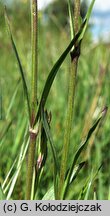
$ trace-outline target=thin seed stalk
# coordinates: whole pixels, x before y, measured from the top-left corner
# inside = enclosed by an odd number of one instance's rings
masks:
[[[78,48],[76,48],[76,57],[73,58],[72,51],[71,52],[71,62],[70,71],[69,88],[68,99],[67,114],[65,127],[64,140],[62,155],[61,162],[60,174],[59,187],[59,192],[58,199],[63,199],[63,189],[65,178],[65,177],[67,170],[68,155],[70,143],[71,129],[72,127],[73,115],[74,101],[75,97],[76,79],[77,71],[78,61],[79,55]],[[79,29],[79,24],[78,20],[80,15],[80,0],[75,0],[74,3],[74,30],[73,28],[74,34],[72,35],[76,35]],[[77,47],[77,44],[75,44],[75,47]]]
[[[29,200],[31,199],[32,184],[34,168],[35,158],[35,151],[37,134],[36,130],[34,128],[34,124],[36,112],[37,98],[37,53],[38,55],[37,48],[37,22],[38,18],[37,5],[37,0],[31,0],[31,37],[32,55],[32,74],[31,91],[31,115],[30,132],[30,141],[28,153],[28,160],[27,171],[26,188],[26,199]]]

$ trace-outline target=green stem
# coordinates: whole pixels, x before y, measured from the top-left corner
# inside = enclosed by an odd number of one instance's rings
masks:
[[[80,22],[79,23],[80,15],[80,0],[74,0],[74,35],[76,35],[77,34],[80,27],[80,24],[79,26]]]
[[[37,134],[33,132],[30,132],[30,143],[28,153],[28,162],[27,175],[26,190],[26,200],[30,200],[31,199],[32,183],[33,178],[34,166],[35,158],[34,160],[35,156],[35,152],[36,140],[36,136]]]
[[[69,89],[69,93],[68,102],[67,113],[65,129],[64,137],[64,141],[62,154],[61,163],[60,175],[59,186],[59,199],[63,199],[63,189],[65,178],[66,173],[67,169],[68,155],[70,142],[71,130],[73,118],[73,111],[75,95],[76,79],[77,69],[79,53],[79,48],[76,43],[75,48],[76,46],[76,51],[75,56],[77,57],[73,57],[72,52],[71,53],[71,65],[70,72]],[[79,25],[78,21],[80,13],[80,2],[79,0],[75,0],[74,3],[74,35],[76,35],[79,29]]]
[[[32,85],[31,90],[31,100],[32,98],[31,105],[31,127],[33,127],[35,118],[36,111],[37,97],[37,74],[38,60],[37,56],[38,52],[38,40],[37,42],[38,31],[37,26],[38,28],[38,22],[37,24],[38,19],[37,2],[37,0],[31,0],[31,27],[32,25],[31,32],[31,44],[32,48],[31,46],[32,52],[32,80],[31,87]]]
[[[28,163],[27,167],[26,192],[26,199],[29,200],[31,199],[32,183],[34,168],[35,157],[35,153],[36,141],[38,131],[34,130],[34,124],[36,112],[37,98],[37,53],[38,55],[37,48],[37,18],[38,14],[37,9],[37,0],[31,0],[31,36],[32,54],[32,81],[31,86],[32,84],[31,91],[31,115],[30,132],[30,141],[28,153]]]

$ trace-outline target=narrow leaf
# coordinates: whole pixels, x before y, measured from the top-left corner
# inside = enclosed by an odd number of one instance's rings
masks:
[[[0,187],[0,200],[6,200],[6,198],[4,194],[1,186]]]
[[[17,82],[17,84],[14,90],[14,92],[12,96],[11,97],[11,98],[8,109],[7,108],[6,119],[8,119],[9,115],[15,100],[15,98],[17,94],[19,87],[19,85],[21,80],[20,78]]]
[[[68,0],[68,8],[69,14],[70,24],[71,38],[72,40],[74,36],[74,28],[73,15],[73,10],[71,2],[71,0]]]
[[[87,136],[85,140],[76,153],[74,158],[73,161],[73,162],[69,171],[67,178],[65,182],[64,188],[62,194],[62,196],[65,196],[67,189],[68,189],[71,176],[74,169],[77,161],[79,157],[87,143],[93,133],[101,120],[103,116],[103,112],[102,114],[96,122],[89,131]]]
[[[58,169],[59,171],[58,167],[56,153],[54,146],[52,137],[49,126],[47,120],[45,112],[44,112],[42,108],[42,111],[41,118],[44,129],[48,140],[49,140],[50,145],[53,157],[54,163],[54,182],[55,196],[57,195],[57,187],[58,173]]]
[[[70,51],[71,49],[74,45],[78,39],[82,32],[86,22],[86,20],[82,25],[79,31],[70,43],[63,53],[57,61],[50,72],[47,78],[42,94],[38,110],[35,121],[34,125],[35,123],[36,125],[36,121],[37,123],[39,116],[40,118],[41,109],[42,105],[44,107],[47,100],[47,98],[49,94],[52,84],[56,76],[59,69],[66,57]]]
[[[55,164],[56,170],[57,168],[57,161],[56,154],[54,146],[52,137],[49,126],[47,120],[45,113],[44,111],[42,114],[42,121],[43,125],[47,138],[48,139],[50,143],[53,156]]]
[[[87,12],[87,13],[84,20],[86,21],[83,29],[79,38],[79,41],[82,40],[86,31],[88,24],[91,14],[95,1],[96,0],[92,0]]]
[[[37,122],[40,115],[41,105],[45,106],[46,101],[51,88],[52,84],[59,69],[65,59],[67,55],[71,50],[74,45],[78,40],[80,45],[81,41],[83,38],[87,28],[89,20],[92,10],[95,0],[92,0],[92,1],[89,8],[83,23],[82,24],[79,31],[70,43],[66,49],[57,61],[50,72],[46,81],[43,91],[40,102],[38,110],[35,121],[34,125],[35,123],[36,125],[36,121]]]
[[[81,162],[80,164],[76,165],[72,173],[70,180],[69,184],[70,182],[70,184],[74,181],[78,174],[85,164],[85,162]]]
[[[76,164],[76,162],[78,159],[85,146],[93,133],[98,125],[102,118],[103,117],[100,117],[89,131],[85,141],[84,142],[81,146],[76,153],[75,157],[74,158],[74,159],[70,172],[71,173],[73,169],[75,164]]]
[[[85,200],[85,197],[87,197],[87,193],[88,195],[91,187],[91,176],[89,176],[84,185],[80,192],[80,194],[78,198],[78,200]]]
[[[85,164],[85,162],[83,162],[75,166],[72,173],[70,179],[68,184],[68,178],[69,172],[68,173],[68,174],[65,181],[63,192],[62,195],[63,193],[63,198],[64,200],[67,192],[68,187],[67,186],[67,183],[68,185],[68,186],[73,183],[73,182],[76,178],[78,175],[80,171],[83,167]]]
[[[26,131],[26,133],[24,137],[24,141],[21,147],[21,148],[18,159],[16,167],[16,169],[15,173],[14,173],[10,183],[10,187],[7,195],[7,200],[10,199],[11,195],[12,195],[16,182],[18,178],[19,173],[21,169],[23,161],[24,161],[26,154],[29,144],[29,140],[27,132],[27,128]]]
[[[83,200],[87,200],[89,197],[90,190],[93,183],[98,174],[98,173],[100,170],[102,166],[102,164],[94,173],[93,170],[91,172],[89,177],[88,178],[81,191],[78,199]]]
[[[93,171],[92,170],[90,177],[90,178],[86,186],[84,192],[85,190],[85,194],[83,194],[84,198],[82,199],[87,200],[88,200],[90,191],[94,177],[93,175]]]
[[[5,186],[7,183],[12,172],[14,167],[15,167],[15,166],[17,159],[18,158],[16,158],[11,167],[6,176],[4,181],[2,185],[2,189],[4,190]]]
[[[12,45],[15,55],[19,68],[23,84],[23,86],[26,98],[27,105],[28,111],[29,119],[30,121],[30,106],[29,99],[28,90],[25,78],[23,69],[19,55],[14,41],[10,26],[10,23],[7,15],[6,8],[5,6],[5,18],[7,27],[8,33],[9,34]]]
[[[1,147],[6,135],[7,135],[8,131],[10,128],[12,124],[12,120],[10,121],[9,121],[5,127],[4,131],[2,132],[0,132],[1,133],[0,138],[0,147]]]
[[[54,186],[52,186],[47,192],[42,199],[43,200],[55,200],[54,191]]]

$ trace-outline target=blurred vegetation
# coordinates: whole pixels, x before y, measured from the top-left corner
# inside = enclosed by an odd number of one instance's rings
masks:
[[[77,86],[75,99],[74,121],[71,138],[71,148],[69,153],[70,157],[69,164],[82,139],[84,138],[86,133],[91,125],[105,105],[110,106],[110,93],[109,89],[110,83],[110,65],[109,61],[110,43],[104,43],[102,42],[94,43],[90,31],[87,33],[81,49],[81,56],[78,68]],[[27,112],[24,100],[23,90],[18,69],[9,38],[7,34],[4,19],[4,9],[2,2],[1,0],[0,5],[0,86],[2,109],[2,118],[0,122],[0,183],[2,184],[20,150],[26,125],[27,125]],[[79,192],[90,174],[91,174],[92,170],[97,169],[102,163],[103,165],[93,184],[89,195],[89,199],[93,199],[95,190],[97,199],[108,199],[110,183],[110,111],[109,110],[105,119],[92,137],[82,157],[82,161],[86,159],[87,161],[86,165],[79,175],[74,185],[68,194],[68,199],[78,199]],[[49,72],[53,65],[67,45],[70,39],[70,35],[69,31],[65,31],[64,25],[67,21],[63,19],[62,10],[67,10],[66,4],[61,4],[61,1],[56,1],[54,6],[50,5],[44,12],[39,12],[39,92],[41,92],[44,83]],[[70,61],[68,57],[67,58],[59,72],[55,81],[48,100],[47,107],[52,113],[52,122],[51,127],[53,138],[59,158],[61,153],[66,110],[67,93],[68,89],[68,84]],[[13,3],[7,6],[16,44],[20,55],[28,84],[30,81],[30,71],[31,67],[30,62],[31,57],[30,36],[30,8],[29,1],[13,1]],[[39,191],[39,200],[50,187],[52,183],[52,159],[49,148],[46,165],[44,172],[44,178],[42,179]],[[16,186],[12,195],[12,199],[23,199],[25,191],[25,186],[26,160],[25,158]],[[57,23],[57,26],[52,18],[51,23],[53,22],[53,25],[44,22],[45,16],[45,12],[53,15]],[[56,7],[57,12],[53,13],[53,9],[51,9]]]
[[[68,4],[67,0],[63,0],[63,4],[62,1],[56,0],[55,0],[49,4],[44,10],[44,16],[46,16],[52,26],[53,22],[53,20],[57,20],[55,21],[58,22],[59,26],[61,25],[62,27],[66,27],[67,25],[69,26],[68,8]],[[81,3],[81,9],[80,14],[81,12],[81,17],[84,18],[86,14],[87,10],[87,1],[83,0]],[[73,8],[74,11],[74,1],[71,1]]]

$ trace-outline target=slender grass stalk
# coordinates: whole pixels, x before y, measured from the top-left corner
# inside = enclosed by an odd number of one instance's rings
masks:
[[[38,131],[37,132],[34,128],[34,124],[36,112],[37,98],[37,26],[38,28],[37,21],[38,16],[37,7],[37,0],[31,0],[31,37],[32,55],[32,75],[31,92],[31,115],[30,132],[30,143],[28,153],[28,159],[27,176],[26,194],[26,199],[29,200],[31,199],[32,183],[34,168],[35,155],[36,139]]]
[[[76,79],[77,69],[79,53],[79,44],[78,46],[76,42],[75,47],[75,57],[72,55],[74,55],[72,51],[71,52],[71,64],[70,73],[69,90],[68,104],[67,111],[67,115],[65,129],[64,138],[64,142],[62,155],[61,164],[60,174],[59,187],[59,199],[63,199],[62,194],[62,190],[64,185],[65,177],[67,169],[68,153],[70,141],[71,131],[72,124],[73,118],[73,113],[74,101],[75,95]],[[75,0],[74,3],[74,24],[73,28],[74,34],[72,35],[76,35],[79,29],[79,22],[78,22],[80,15],[80,0]]]
[[[80,15],[80,0],[74,0],[74,34],[76,35],[79,29],[79,25]]]
[[[32,57],[32,80],[31,87],[32,85],[31,90],[31,127],[33,127],[35,118],[36,111],[37,97],[37,70],[38,72],[37,68],[38,64],[37,56],[38,52],[37,53],[38,48],[37,46],[38,40],[37,42],[38,38],[37,36],[38,32],[38,19],[37,4],[37,0],[31,0],[31,27],[32,25],[31,30],[31,41]]]

